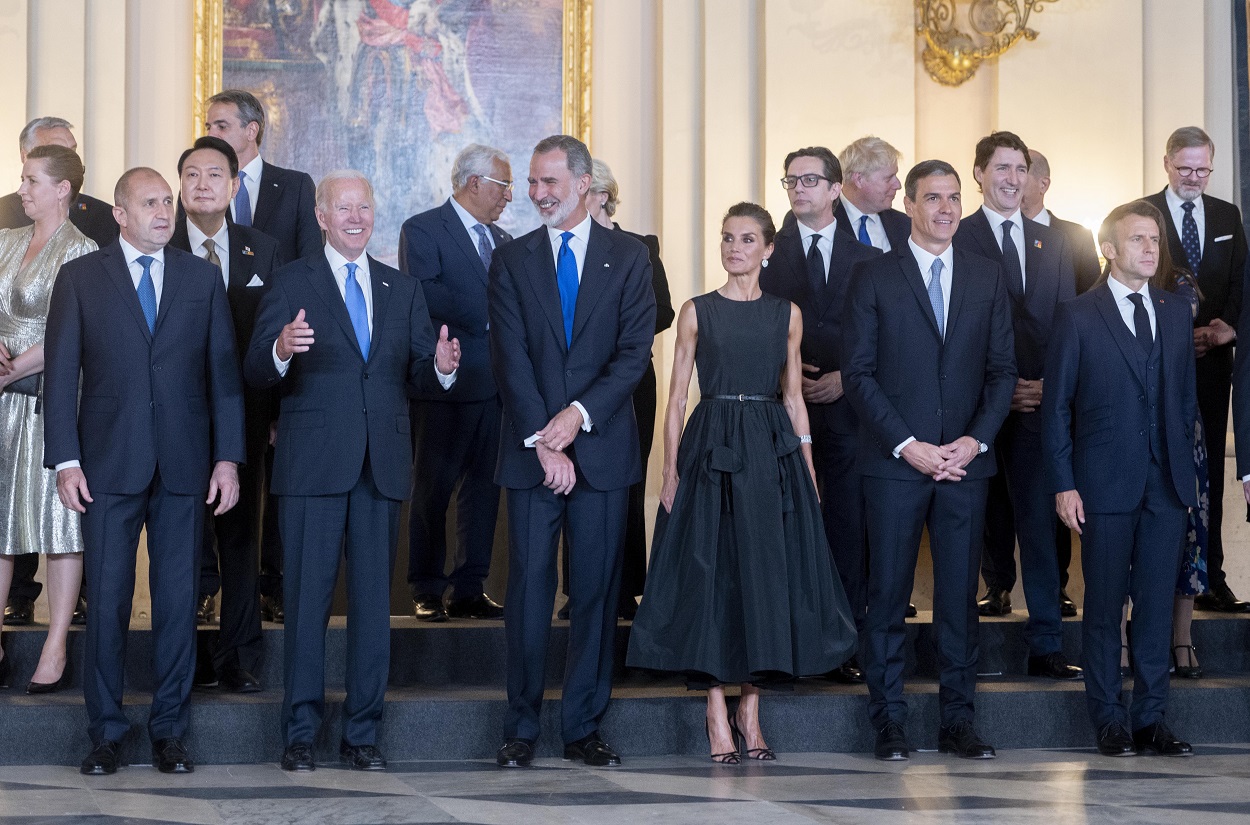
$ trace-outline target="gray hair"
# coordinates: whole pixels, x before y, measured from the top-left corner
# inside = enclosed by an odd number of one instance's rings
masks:
[[[48,116],[37,118],[29,122],[21,131],[19,137],[19,148],[22,155],[28,154],[36,145],[36,133],[44,129],[63,128],[69,130],[74,128],[72,124],[63,118]]]
[[[886,141],[876,136],[865,136],[853,142],[843,149],[838,158],[844,175],[859,174],[868,175],[885,168],[893,164],[897,165],[903,154]]]
[[[576,177],[592,174],[592,158],[587,147],[583,142],[572,136],[560,134],[547,137],[539,141],[533,151],[534,156],[559,150],[566,154],[567,166],[570,172]]]
[[[494,162],[498,161],[510,166],[508,155],[502,150],[486,145],[474,143],[467,146],[458,154],[454,161],[451,175],[453,191],[459,192],[466,187],[474,176],[480,177],[489,176]]]
[[[1049,178],[1051,174],[1049,163],[1047,159],[1042,153],[1035,149],[1030,148],[1029,153],[1031,160],[1029,171],[1039,178]]]
[[[371,204],[375,202],[373,187],[370,181],[362,172],[352,169],[341,169],[327,173],[317,185],[315,195],[316,206],[324,210],[329,206],[327,199],[329,190],[332,184],[342,181],[358,181],[363,183],[369,200]]]
[[[240,123],[243,127],[252,122],[256,122],[258,126],[256,141],[258,146],[262,143],[266,120],[265,111],[262,104],[252,93],[238,89],[228,89],[214,95],[207,100],[206,108],[218,103],[230,103],[235,105],[238,111]]]
[[[603,208],[609,217],[613,217],[619,203],[619,186],[609,166],[601,160],[593,158],[592,165],[591,182],[588,192],[593,193],[602,193],[608,196]]]
[[[1213,158],[1215,151],[1215,146],[1209,135],[1201,127],[1190,126],[1176,129],[1169,137],[1166,146],[1166,154],[1170,156],[1183,149],[1198,147],[1208,147]]]

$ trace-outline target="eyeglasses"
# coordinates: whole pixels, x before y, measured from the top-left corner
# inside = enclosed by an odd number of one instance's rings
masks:
[[[800,183],[806,188],[811,188],[817,186],[819,182],[824,181],[829,182],[830,178],[815,173],[798,176],[787,176],[780,179],[783,189],[790,190],[797,188]]]
[[[511,192],[514,187],[514,181],[503,181],[484,175],[478,175],[481,179],[495,183],[501,186],[506,191]]]
[[[1180,176],[1186,178],[1192,175],[1200,179],[1205,179],[1214,171],[1210,168],[1203,167],[1197,168],[1184,166],[1172,167]]]

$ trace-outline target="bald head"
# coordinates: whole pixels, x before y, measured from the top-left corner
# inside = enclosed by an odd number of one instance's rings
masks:
[[[174,202],[171,188],[161,175],[153,169],[145,167],[137,167],[124,172],[115,186],[113,214],[120,228],[122,238],[138,250],[150,254],[164,247],[172,236],[174,213]]]

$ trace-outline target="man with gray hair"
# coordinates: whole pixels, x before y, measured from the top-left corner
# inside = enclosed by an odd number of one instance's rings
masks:
[[[898,164],[902,154],[889,143],[875,136],[866,136],[853,142],[843,149],[838,158],[843,171],[843,187],[834,212],[838,230],[847,233],[864,244],[887,252],[905,245],[910,233],[910,221],[907,215],[890,207],[901,186],[898,176]]]
[[[410,509],[408,579],[416,619],[434,623],[453,618],[499,619],[504,609],[484,593],[484,581],[489,573],[500,494],[494,479],[494,464],[498,451],[500,406],[490,361],[487,308],[487,277],[494,249],[512,238],[495,224],[512,198],[513,182],[508,157],[502,150],[474,143],[461,150],[452,168],[453,195],[442,205],[409,218],[402,226],[399,245],[399,269],[418,278],[434,325],[445,324],[461,344],[461,366],[454,388],[413,399],[411,417],[416,466]],[[452,572],[446,574],[446,512],[457,483],[457,544]],[[450,586],[452,594],[446,607],[442,597]]]

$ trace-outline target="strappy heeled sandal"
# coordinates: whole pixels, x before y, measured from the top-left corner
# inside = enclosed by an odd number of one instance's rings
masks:
[[[729,765],[737,765],[741,763],[737,749],[729,752],[710,755],[710,760],[718,764]],[[709,750],[711,745],[710,728],[710,723],[705,721],[705,730],[707,734],[709,742]]]
[[[741,731],[737,723],[736,714],[729,717],[728,721],[736,744],[740,753],[746,758],[761,761],[776,761],[776,753],[770,748],[757,748],[751,749],[747,748],[747,741],[745,736]]]

